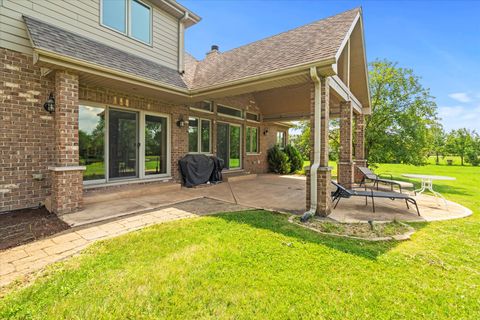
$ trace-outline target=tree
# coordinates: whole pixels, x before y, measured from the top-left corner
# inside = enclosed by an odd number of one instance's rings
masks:
[[[474,139],[475,132],[472,132],[465,128],[462,128],[457,130],[452,130],[448,135],[446,139],[446,146],[445,144],[446,149],[449,154],[459,156],[461,159],[461,164],[463,167],[465,157],[470,153],[474,152],[475,148],[475,137]]]
[[[311,148],[310,141],[310,121],[301,121],[296,124],[295,129],[301,132],[297,135],[290,139],[291,143],[300,153],[303,159],[310,159],[310,152]],[[340,141],[339,138],[339,121],[336,119],[330,121],[329,128],[329,156],[330,160],[334,161],[338,159],[338,153]]]
[[[372,114],[366,118],[366,134],[365,141],[367,158],[370,163],[381,162],[392,162],[412,164],[422,164],[429,150],[429,130],[437,124],[437,118],[436,105],[428,90],[421,85],[420,80],[411,69],[399,68],[397,64],[386,60],[376,60],[370,64],[370,85]]]
[[[436,157],[436,163],[438,166],[439,162],[439,155],[441,154],[443,155],[445,151],[445,143],[446,137],[445,133],[441,124],[438,124],[431,127],[430,133],[431,147],[431,151]]]

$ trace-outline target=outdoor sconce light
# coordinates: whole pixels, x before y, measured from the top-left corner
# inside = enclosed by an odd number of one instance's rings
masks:
[[[55,110],[55,100],[52,92],[51,92],[48,99],[44,104],[44,109],[50,113],[54,112]]]
[[[265,128],[263,132],[264,135],[267,135],[269,131],[268,128]]]
[[[182,116],[176,123],[178,127],[182,128],[183,127],[186,125],[186,121],[182,119],[184,118]]]

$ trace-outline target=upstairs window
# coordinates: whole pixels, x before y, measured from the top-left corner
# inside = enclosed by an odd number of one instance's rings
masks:
[[[127,20],[127,16],[126,12],[127,12],[126,0],[102,0],[102,24],[109,27],[122,33],[126,33]]]
[[[130,35],[134,38],[143,42],[147,43],[151,43],[151,8],[137,0],[130,0]]]
[[[138,0],[101,0],[101,23],[105,26],[120,32],[134,39],[138,40],[147,44],[151,44],[152,32],[152,8]]]

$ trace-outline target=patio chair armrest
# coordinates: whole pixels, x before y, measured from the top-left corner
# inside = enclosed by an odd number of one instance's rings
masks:
[[[381,177],[387,175],[391,181],[392,179],[393,181],[393,175],[389,173],[381,173],[377,175],[377,176],[381,178]]]

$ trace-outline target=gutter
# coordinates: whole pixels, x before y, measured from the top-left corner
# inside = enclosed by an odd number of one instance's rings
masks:
[[[184,66],[184,32],[185,28],[184,23],[190,18],[189,13],[188,11],[185,11],[183,17],[179,19],[178,33],[178,70],[182,75],[185,71]]]
[[[312,217],[316,214],[317,202],[317,173],[320,166],[320,156],[321,122],[321,81],[318,75],[317,68],[312,66],[310,69],[310,76],[315,85],[314,102],[314,142],[313,159],[313,163],[310,168],[310,209],[304,213],[301,219],[302,222],[307,220]]]

